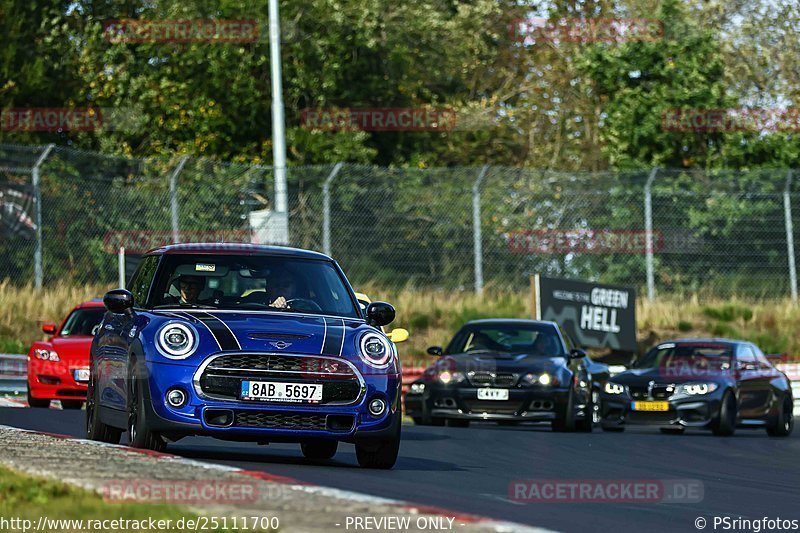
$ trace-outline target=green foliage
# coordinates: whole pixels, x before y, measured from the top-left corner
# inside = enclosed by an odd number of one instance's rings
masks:
[[[733,338],[735,339],[740,337],[740,333],[736,328],[729,324],[724,322],[717,322],[710,326],[709,329],[710,333],[717,337]]]
[[[750,321],[753,317],[753,313],[752,309],[746,306],[733,304],[728,304],[716,307],[710,306],[703,307],[702,311],[704,315],[717,320],[725,322],[731,322],[740,319],[746,322]]]
[[[690,321],[680,320],[677,325],[677,329],[682,332],[687,332],[692,330],[693,329],[693,325]]]

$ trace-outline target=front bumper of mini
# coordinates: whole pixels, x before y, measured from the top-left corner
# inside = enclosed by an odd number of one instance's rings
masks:
[[[148,374],[146,393],[147,418],[149,427],[172,441],[187,436],[209,436],[223,439],[265,442],[301,442],[306,440],[325,439],[353,442],[363,438],[379,438],[391,435],[400,418],[401,375],[388,373],[359,374],[362,384],[362,392],[356,402],[348,405],[308,404],[217,399],[200,396],[194,386],[193,380],[198,367],[170,362],[148,361],[146,366]],[[174,388],[180,388],[187,396],[186,404],[178,409],[166,402],[167,391]],[[387,404],[384,412],[375,417],[367,407],[374,399],[381,399]],[[218,418],[230,412],[230,419]],[[239,420],[248,420],[247,425],[240,424]],[[220,420],[231,423],[219,424]]]

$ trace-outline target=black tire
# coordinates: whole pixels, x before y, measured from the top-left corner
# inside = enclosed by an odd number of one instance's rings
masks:
[[[601,429],[605,432],[614,432],[619,433],[624,432],[625,429],[624,426],[609,426],[601,425]]]
[[[470,424],[470,420],[460,419],[446,419],[446,425],[449,427],[464,428],[468,428]]]
[[[50,400],[38,399],[31,397],[30,387],[28,385],[27,392],[27,400],[29,407],[36,408],[49,408],[51,402]]]
[[[575,422],[575,430],[579,432],[588,433],[593,432],[594,422],[594,400],[593,391],[589,393],[589,401],[584,410],[584,415],[583,419],[577,420]]]
[[[90,376],[90,381],[88,386],[86,408],[86,431],[87,439],[95,441],[104,442],[114,444],[119,444],[122,432],[120,429],[111,427],[100,421],[99,415],[98,394],[94,382],[94,378]]]
[[[83,406],[84,401],[80,400],[61,400],[62,409],[67,410],[80,410]]]
[[[774,437],[788,437],[793,432],[793,402],[787,395],[781,402],[775,417],[771,420],[766,429],[769,436]]]
[[[381,469],[391,469],[395,464],[399,453],[401,430],[401,425],[398,414],[398,419],[394,422],[395,426],[393,434],[391,437],[379,439],[363,439],[355,443],[356,456],[359,464],[362,468]]]
[[[661,433],[668,434],[676,435],[680,435],[684,433],[684,428],[679,426],[675,426],[677,427],[665,427],[659,428]]]
[[[734,396],[730,391],[726,391],[722,398],[719,412],[711,424],[712,433],[717,436],[732,436],[735,431],[737,412],[736,400]]]
[[[315,440],[317,441],[312,441],[301,443],[301,449],[304,456],[309,459],[316,460],[326,460],[334,457],[338,448],[338,441],[332,440]]]
[[[567,404],[562,417],[556,419],[551,421],[551,427],[553,432],[571,432],[575,430],[576,426],[574,403],[574,392],[573,388],[570,388]]]
[[[128,420],[128,431],[129,443],[131,447],[151,450],[156,451],[162,451],[166,448],[166,444],[159,434],[150,430],[146,418],[145,400],[143,392],[144,383],[142,379],[138,378],[134,372],[129,372]]]

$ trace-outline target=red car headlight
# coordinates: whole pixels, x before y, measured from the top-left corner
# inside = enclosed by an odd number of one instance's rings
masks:
[[[46,361],[59,362],[60,360],[59,356],[58,356],[57,352],[51,350],[43,349],[35,349],[34,354],[36,358]]]

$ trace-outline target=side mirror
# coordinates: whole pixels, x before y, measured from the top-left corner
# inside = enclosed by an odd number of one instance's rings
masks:
[[[427,349],[427,353],[430,355],[437,356],[441,356],[443,352],[442,347],[438,346],[432,346]]]
[[[103,302],[106,308],[111,312],[116,314],[120,314],[124,313],[133,307],[133,297],[130,292],[124,289],[115,289],[106,293],[103,299]]]
[[[46,334],[50,335],[54,335],[55,334],[57,330],[57,326],[55,324],[51,323],[44,323],[42,326],[42,331]]]
[[[587,356],[587,352],[584,350],[579,348],[575,348],[570,351],[569,355],[569,359],[579,359]]]
[[[406,329],[402,328],[397,328],[386,334],[393,343],[399,343],[407,341],[409,337],[409,333]]]
[[[387,325],[393,321],[395,317],[395,310],[393,306],[385,302],[378,302],[380,301],[369,304],[366,311],[366,319],[368,324],[374,326],[379,327]]]

